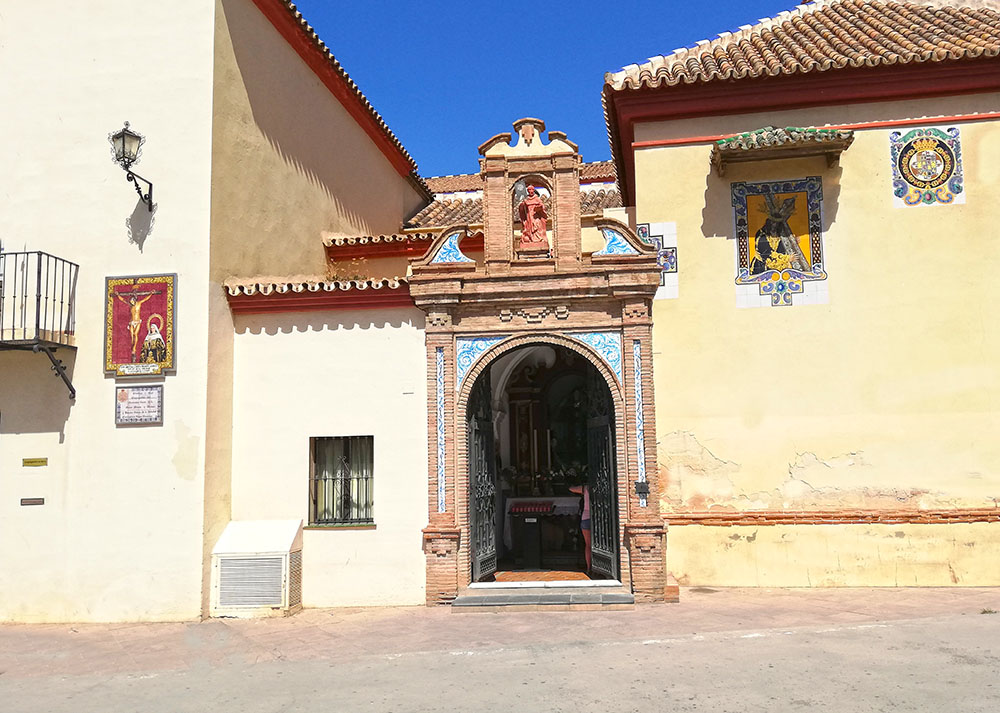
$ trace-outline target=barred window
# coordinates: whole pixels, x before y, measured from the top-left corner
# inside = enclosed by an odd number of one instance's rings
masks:
[[[359,524],[373,524],[373,436],[353,436],[349,437],[318,437],[310,439],[312,456],[310,480],[310,525]]]

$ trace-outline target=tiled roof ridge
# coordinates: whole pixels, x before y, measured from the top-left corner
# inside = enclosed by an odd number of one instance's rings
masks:
[[[231,278],[224,281],[224,286],[230,296],[247,296],[292,293],[345,291],[354,289],[361,290],[397,289],[408,282],[407,277],[372,278],[349,280],[332,280],[318,277],[306,278],[295,276],[284,278],[256,277],[248,278]]]
[[[693,46],[675,49],[671,54],[653,57],[643,64],[633,64],[605,75],[605,84],[615,91],[712,80],[786,74],[845,67],[873,66],[911,61],[938,61],[971,57],[1000,55],[1000,40],[991,42],[963,31],[952,23],[956,18],[993,33],[993,38],[1000,38],[1000,0],[818,0],[741,27],[734,31],[720,33],[715,39],[698,41]],[[900,9],[918,17],[922,24],[945,34],[958,32],[970,47],[962,47],[937,34],[929,40],[916,31],[918,27]],[[881,21],[884,16],[897,21],[907,35]],[[757,56],[770,55],[777,61],[768,66]],[[889,48],[874,39],[880,35],[895,47]],[[866,25],[866,32],[850,24],[853,19]],[[862,46],[864,52],[853,48],[851,43]]]
[[[434,193],[464,192],[482,189],[480,174],[476,173],[463,173],[426,177],[427,184]],[[581,180],[587,181],[604,180],[610,182],[616,179],[615,167],[612,159],[580,163]]]
[[[373,236],[369,235],[359,236],[329,236],[323,238],[323,244],[327,247],[350,245],[358,245],[383,243],[406,242],[429,241],[435,236],[431,233],[409,232],[411,233],[396,233],[388,235],[379,235]]]
[[[416,229],[424,229],[458,224],[481,225],[483,220],[483,197],[465,198],[445,198],[439,197],[418,213],[406,225]],[[598,190],[580,190],[581,215],[593,215],[601,213],[604,208],[621,207],[621,197],[617,188],[605,188]]]
[[[372,117],[379,128],[394,147],[399,150],[402,155],[411,167],[411,177],[429,196],[431,192],[424,179],[420,176],[417,163],[393,132],[380,114],[374,107],[347,72],[315,30],[306,20],[292,0],[278,0],[292,16],[303,32],[320,52],[322,52],[330,65],[341,78],[363,107]]]

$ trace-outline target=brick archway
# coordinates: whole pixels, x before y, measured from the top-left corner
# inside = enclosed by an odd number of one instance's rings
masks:
[[[457,565],[460,587],[471,583],[469,535],[470,528],[468,442],[464,435],[464,427],[470,393],[480,375],[492,364],[505,355],[522,348],[536,346],[548,346],[561,347],[574,352],[585,359],[589,367],[597,371],[609,389],[614,408],[616,444],[626,444],[626,407],[623,387],[602,358],[589,346],[563,334],[539,332],[512,336],[494,345],[478,356],[459,387],[456,401],[454,495],[456,522],[460,540]],[[626,547],[625,528],[629,513],[628,478],[617,477],[618,545],[618,555],[621,571],[621,581],[630,581],[629,559]],[[616,445],[615,459],[617,474],[629,473],[628,454],[625,448]]]

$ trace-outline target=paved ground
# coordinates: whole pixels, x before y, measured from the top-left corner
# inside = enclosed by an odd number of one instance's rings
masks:
[[[243,713],[282,711],[621,711],[930,711],[948,713],[1000,711],[1000,614],[982,613],[1000,609],[1000,589],[912,589],[718,590],[684,589],[680,605],[639,605],[634,611],[455,614],[446,609],[407,608],[308,610],[292,618],[261,621],[215,620],[199,623],[91,625],[0,625],[0,713],[239,711]]]

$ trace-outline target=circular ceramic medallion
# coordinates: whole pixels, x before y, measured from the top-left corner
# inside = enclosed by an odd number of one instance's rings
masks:
[[[949,146],[943,141],[935,137],[923,136],[907,142],[900,153],[898,161],[898,168],[905,181],[915,187],[922,189],[933,189],[945,184],[951,177],[954,171],[954,156]]]

